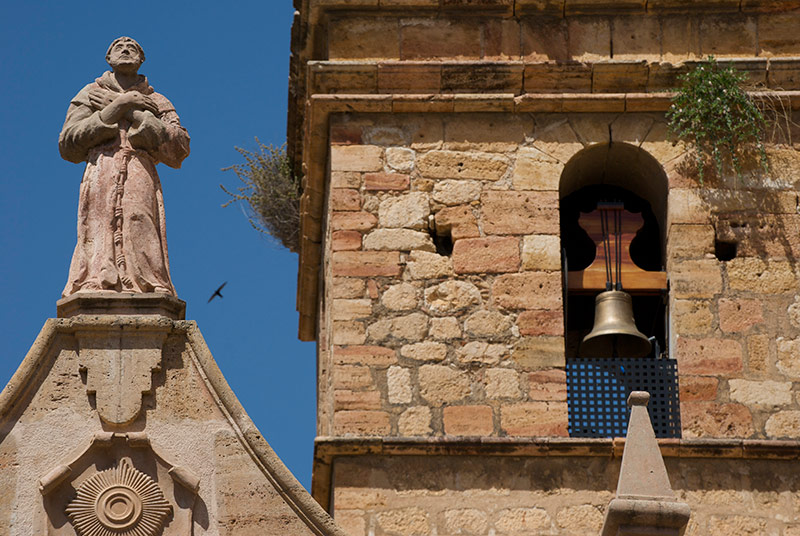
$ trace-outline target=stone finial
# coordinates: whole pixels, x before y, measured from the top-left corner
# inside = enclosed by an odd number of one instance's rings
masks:
[[[651,534],[660,534],[674,536],[682,535],[689,520],[690,512],[688,505],[677,501],[670,484],[666,468],[652,426],[647,409],[650,396],[648,392],[634,391],[629,395],[628,402],[631,412],[618,483],[616,498],[610,502],[601,536],[629,536]]]

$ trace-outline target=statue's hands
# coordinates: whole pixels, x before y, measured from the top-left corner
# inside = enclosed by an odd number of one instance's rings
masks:
[[[131,127],[128,131],[128,139],[134,148],[146,150],[156,150],[166,136],[166,127],[159,119],[148,110],[133,110],[129,112],[129,118],[131,121]]]
[[[136,110],[149,111],[154,115],[158,115],[158,107],[150,97],[135,91],[129,91],[121,94],[115,98],[100,112],[100,116],[103,122],[107,124],[111,124],[119,122],[123,117],[127,117],[132,120],[132,112]]]
[[[114,99],[115,93],[104,89],[96,88],[89,90],[88,96],[90,105],[97,110],[102,110],[108,106]]]

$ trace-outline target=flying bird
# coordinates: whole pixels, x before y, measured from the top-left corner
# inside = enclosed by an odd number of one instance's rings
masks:
[[[215,297],[220,296],[218,297],[223,298],[223,296],[220,291],[224,288],[227,283],[227,281],[226,281],[216,289],[209,299],[208,302],[209,304]]]

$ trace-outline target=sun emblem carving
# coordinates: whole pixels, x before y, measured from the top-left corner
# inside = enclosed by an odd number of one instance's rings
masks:
[[[147,475],[132,467],[124,458],[117,467],[100,472],[87,479],[77,490],[77,496],[66,508],[67,515],[80,536],[154,536],[160,533],[165,520],[172,512],[172,507],[157,484]]]

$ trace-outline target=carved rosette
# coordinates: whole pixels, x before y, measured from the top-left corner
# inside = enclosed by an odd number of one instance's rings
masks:
[[[157,484],[147,475],[132,467],[124,458],[117,467],[100,472],[85,481],[77,490],[77,497],[66,507],[66,513],[80,536],[155,536],[160,533],[166,519],[172,512],[172,507]]]

